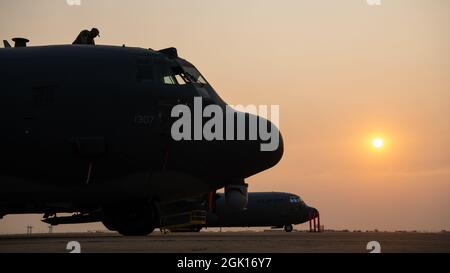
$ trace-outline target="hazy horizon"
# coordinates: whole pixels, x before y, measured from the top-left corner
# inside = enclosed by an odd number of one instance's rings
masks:
[[[249,179],[250,191],[278,191],[297,193],[310,205],[319,208],[325,228],[357,230],[407,230],[430,231],[450,230],[450,1],[446,0],[383,0],[381,6],[369,6],[365,0],[334,1],[316,0],[230,0],[226,1],[192,0],[187,1],[167,0],[146,1],[142,0],[82,0],[82,6],[68,6],[65,0],[6,0],[0,2],[0,38],[26,37],[31,40],[30,45],[70,44],[82,29],[99,28],[101,33],[98,44],[123,45],[158,49],[175,46],[182,57],[192,62],[205,76],[222,98],[230,104],[280,104],[280,124],[285,143],[285,157],[276,167]],[[40,216],[6,216],[0,223],[0,233],[25,233],[27,224],[35,226],[37,231],[47,232],[47,225],[39,222]],[[55,231],[79,231],[101,229],[101,224],[56,227]],[[373,137],[382,137],[386,143],[383,149],[376,151],[371,144]]]

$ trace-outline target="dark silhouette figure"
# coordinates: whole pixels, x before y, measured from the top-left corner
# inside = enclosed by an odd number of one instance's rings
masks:
[[[95,41],[93,40],[97,37],[100,37],[100,33],[98,29],[97,28],[93,28],[91,31],[85,30],[81,31],[79,35],[78,35],[76,39],[73,43],[74,44],[95,45]]]

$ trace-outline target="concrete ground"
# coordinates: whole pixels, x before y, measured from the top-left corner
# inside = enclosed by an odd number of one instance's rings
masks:
[[[367,233],[333,232],[318,233],[294,232],[289,234],[284,232],[230,232],[218,233],[212,232],[163,234],[156,232],[147,237],[122,237],[113,233],[62,234],[21,236],[0,236],[0,253],[67,253],[66,246],[71,241],[79,241],[82,253],[217,253],[368,253],[367,244],[372,241],[380,242],[382,252],[409,253],[432,253],[439,252],[450,253],[450,233]]]

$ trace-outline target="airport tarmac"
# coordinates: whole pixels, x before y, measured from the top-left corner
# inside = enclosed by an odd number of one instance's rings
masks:
[[[332,232],[319,233],[297,232],[290,233],[278,232],[228,232],[218,233],[212,232],[190,233],[175,233],[163,234],[156,232],[146,237],[122,237],[113,233],[62,234],[21,236],[0,236],[0,253],[69,253],[66,249],[68,242],[73,241],[79,242],[83,253],[368,253],[367,246],[368,242],[377,241],[381,244],[381,252],[392,253],[450,253],[450,233],[387,233],[383,232],[371,233]]]

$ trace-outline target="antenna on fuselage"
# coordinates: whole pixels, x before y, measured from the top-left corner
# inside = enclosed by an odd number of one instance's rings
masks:
[[[7,40],[3,40],[4,47],[7,48],[11,48],[11,46]]]

